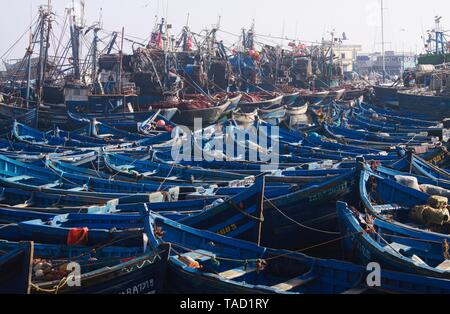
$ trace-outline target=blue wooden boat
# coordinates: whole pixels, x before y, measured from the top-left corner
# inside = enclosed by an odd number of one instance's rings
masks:
[[[2,151],[8,151],[30,153],[53,153],[62,152],[66,150],[65,148],[52,147],[40,145],[31,144],[22,142],[16,142],[9,140],[6,135],[5,138],[0,138],[0,147]],[[11,129],[10,127],[8,133],[11,134]]]
[[[296,92],[284,93],[283,94],[282,105],[289,107],[297,103],[300,97],[300,91],[294,91]]]
[[[359,190],[360,200],[364,208],[369,214],[374,216],[381,220],[394,223],[399,230],[401,229],[406,234],[415,234],[418,239],[440,239],[438,243],[442,244],[447,239],[450,232],[448,224],[444,223],[441,225],[435,224],[417,223],[411,219],[410,214],[411,209],[418,205],[426,205],[431,195],[411,187],[399,183],[391,179],[376,174],[371,171],[366,169],[361,171],[359,182]]]
[[[302,98],[299,98],[297,101],[289,105],[287,105],[286,114],[287,116],[291,116],[304,115],[306,114],[308,110],[309,104],[307,101]]]
[[[37,120],[37,112],[36,108],[32,108],[20,107],[19,106],[2,103],[0,103],[0,118],[6,124],[12,125],[14,121],[17,121],[24,124],[32,126],[36,126]]]
[[[69,286],[62,281],[61,274],[40,278],[33,278],[30,291],[33,294],[133,294],[155,294],[163,292],[165,281],[168,257],[171,249],[169,245],[163,245],[156,250],[148,250],[143,252],[142,247],[128,248],[113,246],[96,249],[75,247],[69,246],[36,244],[34,250],[34,256],[44,258],[47,264],[66,265],[72,262],[77,262],[81,268],[80,286]]]
[[[365,283],[366,268],[341,261],[316,259],[299,253],[265,248],[251,243],[230,238],[188,227],[152,213],[147,213],[145,224],[145,229],[152,246],[156,248],[163,243],[170,243],[173,248],[169,261],[168,284],[172,292],[209,293],[251,293],[308,294],[362,293],[367,290]],[[450,281],[443,280],[387,271],[382,271],[381,288],[387,292],[420,293],[433,291],[437,293],[450,293]]]
[[[367,119],[365,120],[371,119],[377,121],[395,124],[397,124],[405,128],[408,127],[412,128],[416,127],[421,128],[431,128],[436,127],[440,124],[436,121],[430,121],[414,118],[414,115],[412,113],[406,116],[402,116],[400,112],[390,111],[381,109],[377,107],[366,104],[360,104],[354,108],[354,112],[358,118]]]
[[[234,93],[228,94],[229,99],[230,103],[229,105],[224,112],[223,115],[227,115],[233,112],[237,109],[240,102],[242,98],[242,94],[238,92],[239,93]]]
[[[375,134],[368,132],[362,131],[356,131],[340,127],[332,126],[326,124],[323,126],[327,135],[331,137],[352,145],[375,148],[384,150],[388,150],[399,145],[412,146],[421,146],[424,141],[418,140],[415,136],[411,136],[406,138],[402,137],[398,138],[387,136],[383,136],[379,134]],[[434,145],[432,143],[428,142],[430,145]]]
[[[393,180],[398,176],[414,176],[417,180],[419,185],[425,184],[430,185],[441,187],[445,189],[450,189],[450,181],[446,180],[438,179],[434,179],[426,176],[408,173],[395,170],[394,169],[381,166],[372,166],[372,170],[378,174],[386,178]]]
[[[63,162],[57,157],[48,156],[44,164],[49,168],[61,174],[66,173],[89,177],[98,178],[109,180],[154,185],[158,182],[161,188],[165,188],[169,185],[174,186],[176,181],[176,186],[192,187],[194,185],[185,181],[166,180],[165,176],[157,180],[157,178],[133,176],[117,170],[118,171],[105,172],[97,170],[94,166],[96,165],[97,156],[95,153],[94,157],[94,161],[84,160],[82,161],[87,163],[83,165],[79,165],[75,162]]]
[[[306,99],[311,106],[318,106],[322,104],[323,101],[327,99],[330,93],[329,91],[318,91],[314,92],[310,92],[302,94],[302,97]]]
[[[157,114],[156,120],[162,120],[166,122],[166,126],[172,124],[170,121],[173,116],[176,112],[176,109],[165,109],[158,112],[153,111],[143,112],[112,113],[107,115],[99,114],[81,114],[68,111],[67,114],[70,120],[70,126],[76,129],[84,127],[95,120],[119,129],[131,132],[139,132],[139,124],[153,117]]]
[[[195,119],[201,119],[203,126],[208,126],[213,124],[217,122],[224,113],[230,106],[231,102],[227,99],[226,101],[223,101],[216,104],[211,103],[211,107],[202,109],[182,110],[178,109],[172,120],[174,122],[181,125],[193,126]],[[154,109],[158,106],[153,105]],[[181,104],[176,104],[177,107]]]
[[[170,165],[158,163],[146,160],[138,160],[119,154],[110,154],[106,152],[103,152],[102,157],[106,165],[112,173],[119,173],[124,176],[127,176],[139,179],[148,179],[157,181],[174,182],[199,183],[203,183],[207,182],[220,184],[235,180],[244,180],[246,176],[235,173],[227,172],[208,169],[181,167],[174,164]]]
[[[425,94],[412,90],[410,91],[403,91],[398,93],[399,102],[399,106],[400,110],[415,113],[413,114],[424,116],[431,120],[437,121],[441,121],[446,118],[450,116],[450,97],[444,94],[440,95],[432,91]]]
[[[41,132],[37,130],[19,123],[15,122],[12,129],[12,134],[13,138],[17,141],[22,142],[29,144],[42,146],[49,147],[68,147],[72,148],[77,147],[96,147],[100,146],[100,143],[94,143],[91,141],[82,141],[68,137],[61,137],[55,136],[48,132]]]
[[[0,207],[0,222],[7,224],[0,229],[0,238],[12,241],[31,238],[41,243],[48,243],[59,244],[69,238],[71,228],[85,228],[87,234],[82,245],[92,245],[96,242],[104,243],[108,235],[107,230],[116,234],[119,241],[127,235],[133,237],[142,227],[142,218],[140,214],[126,213],[115,215],[110,213],[116,210],[115,203],[111,202],[106,206],[91,207],[87,214],[74,213],[62,215],[56,215],[52,213],[27,211]],[[227,233],[233,233],[237,236],[244,236],[256,240],[259,235],[258,231],[262,223],[262,211],[264,188],[264,177],[260,176],[254,185],[230,199],[223,199],[215,201],[211,204],[199,209],[200,213],[196,215],[195,208],[191,207],[196,202],[189,202],[181,207],[174,204],[142,204],[144,208],[137,204],[133,209],[135,213],[145,208],[150,208],[195,226],[222,234]],[[254,221],[249,217],[258,217]]]
[[[144,146],[164,143],[172,139],[172,132],[163,132],[157,133],[151,136],[136,135],[110,127],[104,124],[96,123],[96,131],[92,132],[91,126],[86,127],[72,132],[67,131],[57,128],[53,131],[43,132],[37,130],[19,123],[15,122],[12,131],[12,136],[16,141],[48,148],[49,147],[56,149],[67,148],[73,149],[76,148],[94,148],[112,145],[120,145],[128,143],[135,143],[134,145],[140,145]],[[100,127],[103,133],[99,132]]]
[[[347,123],[354,129],[358,129],[363,128],[371,132],[378,132],[411,134],[415,134],[425,136],[435,136],[442,140],[443,138],[443,128],[415,128],[411,126],[407,128],[400,125],[386,122],[378,122],[375,120],[371,120],[367,118],[363,118],[356,116],[353,118],[348,118]]]
[[[399,99],[398,98],[398,92],[402,90],[406,90],[408,88],[396,86],[383,86],[379,85],[377,86],[373,86],[374,91],[375,95],[375,101],[378,103],[385,104],[398,103]]]
[[[395,121],[401,122],[401,124],[411,125],[413,126],[415,125],[423,127],[430,126],[436,126],[440,122],[437,120],[433,121],[423,118],[423,116],[404,111],[392,110],[388,108],[381,108],[375,105],[365,103],[356,108],[363,111],[367,116],[374,112],[379,115]]]
[[[430,250],[432,246],[426,241],[419,239],[410,239],[404,235],[395,234],[397,228],[394,223],[390,226],[386,226],[389,222],[385,221],[380,228],[370,215],[363,215],[355,210],[351,210],[346,203],[338,202],[337,207],[338,215],[340,219],[342,234],[344,238],[343,245],[347,258],[365,265],[372,262],[378,262],[384,269],[388,269],[411,273],[429,277],[434,277],[450,279],[450,268],[448,264],[448,260],[442,255],[442,243],[441,246],[441,255],[431,254]]]
[[[0,155],[0,181],[3,186],[31,191],[42,191],[54,194],[73,195],[89,196],[110,199],[129,197],[140,197],[145,202],[152,196],[173,197],[179,193],[175,191],[194,192],[195,189],[187,187],[164,186],[159,183],[152,184],[146,183],[135,183],[111,180],[66,173],[60,173],[44,168],[22,163]],[[163,193],[151,194],[157,191],[166,191]]]
[[[32,272],[33,252],[33,242],[21,242],[10,248],[0,250],[0,294],[27,294],[30,292],[30,288],[29,284],[31,279]]]
[[[50,216],[50,220],[44,220],[38,219],[18,222],[17,224],[13,224],[3,225],[0,231],[0,239],[11,241],[22,241],[26,240],[49,244],[65,244],[70,243],[82,246],[93,246],[112,243],[122,246],[140,246],[142,243],[142,221],[139,215],[129,214],[113,215],[115,214],[64,214],[66,215]],[[41,217],[46,214],[40,213]]]
[[[177,202],[164,204],[156,202],[143,205],[163,214],[189,225],[242,239],[256,241],[257,237],[262,243],[276,247],[301,247],[334,237],[335,233],[330,231],[328,235],[322,235],[325,231],[318,234],[313,238],[306,235],[315,233],[317,228],[325,229],[333,226],[333,208],[325,205],[330,204],[337,198],[348,194],[352,183],[348,181],[354,178],[354,174],[352,169],[343,175],[328,179],[318,184],[312,183],[297,191],[272,195],[270,191],[264,191],[264,177],[259,177],[253,185],[247,189],[238,189],[239,193],[230,198],[215,201],[211,205],[200,208],[195,212],[194,202],[188,202],[183,207]],[[6,239],[16,241],[15,237],[26,238],[28,228],[34,228],[33,236],[41,241],[51,241],[46,235],[49,229],[57,237],[57,232],[64,232],[64,226],[73,226],[107,230],[115,228],[127,229],[140,227],[140,215],[124,214],[124,206],[127,210],[136,212],[142,208],[142,204],[118,206],[112,203],[104,207],[96,206],[90,207],[87,214],[73,214],[54,217],[56,210],[52,212],[41,211],[37,212],[24,211],[17,208],[0,208],[0,219],[5,223],[19,222],[18,229],[13,227],[2,229],[5,233],[0,236]],[[121,215],[114,216],[107,213],[122,210]],[[301,232],[305,239],[292,236]],[[264,209],[264,220],[260,217]],[[24,220],[35,218],[31,221]],[[278,193],[281,189],[275,189]]]
[[[427,177],[434,180],[439,181],[443,180],[446,181],[450,181],[450,173],[443,169],[433,164],[414,154],[410,153],[397,163],[393,167],[398,170],[401,170]],[[441,161],[441,157],[437,156],[433,161],[436,162]],[[449,155],[446,151],[444,155]]]
[[[276,107],[283,107],[283,104],[282,104],[284,96],[280,94],[276,93],[262,92],[258,92],[254,93],[244,93],[238,106],[243,112],[248,113],[252,112],[256,110],[267,110],[271,108],[273,109]]]

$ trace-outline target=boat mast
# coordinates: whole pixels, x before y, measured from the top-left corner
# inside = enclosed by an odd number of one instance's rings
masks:
[[[47,63],[49,51],[50,43],[50,37],[52,26],[51,11],[52,9],[51,4],[51,0],[48,0],[46,16],[46,22],[47,26],[46,33],[44,54],[43,73],[42,71],[43,81],[42,83],[43,85],[46,79],[46,76],[48,64]]]
[[[385,49],[384,30],[384,0],[381,0],[381,23],[382,41],[382,62],[383,74],[382,72],[383,78],[383,83],[385,83],[386,66],[385,57]]]
[[[30,32],[29,45],[27,51],[27,57],[28,55],[27,62],[27,82],[26,89],[27,87],[26,94],[26,100],[27,108],[29,108],[30,96],[31,75],[31,70],[32,66],[31,65],[33,50],[33,39],[32,28],[30,24]]]
[[[74,67],[74,80],[80,80],[81,77],[79,61],[80,53],[79,54],[80,33],[80,29],[77,25],[76,20],[76,16],[74,3],[73,2],[72,13],[72,17],[70,21],[71,45],[72,47],[73,69]]]
[[[123,67],[123,53],[124,39],[124,35],[125,29],[126,28],[122,27],[121,40],[121,44],[119,54],[119,66],[118,85],[118,94],[122,94],[122,85]],[[124,107],[125,109],[125,106]]]
[[[40,25],[39,32],[40,36],[39,43],[40,43],[39,60],[37,70],[37,78],[36,87],[38,99],[38,103],[37,105],[38,107],[42,99],[42,88],[44,76],[44,64],[47,60],[44,60],[45,50],[45,33],[46,15],[45,10],[43,6],[39,7],[40,13]]]

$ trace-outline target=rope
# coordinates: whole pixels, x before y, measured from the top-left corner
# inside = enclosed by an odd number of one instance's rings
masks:
[[[12,224],[8,224],[0,226],[0,229],[2,229],[13,226],[20,226],[16,223],[10,223]]]
[[[264,259],[268,261],[274,260],[285,257],[291,257],[290,255],[294,253],[300,253],[316,248],[334,243],[353,236],[362,234],[362,232],[356,232],[351,234],[350,234],[328,241],[308,247],[282,254],[267,258]],[[188,252],[194,252],[201,256],[206,257],[213,259],[232,262],[238,262],[246,264],[250,262],[257,262],[262,259],[245,259],[247,260],[212,256],[211,255],[187,248],[179,244],[171,243],[172,245],[184,250]],[[176,255],[182,255],[174,249],[172,249]]]
[[[37,291],[40,292],[49,293],[58,294],[59,290],[65,286],[68,282],[70,278],[68,277],[63,277],[60,282],[51,289],[48,289],[42,288],[33,283],[30,283],[31,287]]]
[[[280,210],[272,201],[265,197],[263,198],[276,210],[284,217],[298,226],[304,229],[308,229],[308,230],[320,233],[331,235],[339,235],[342,233],[338,232],[334,232],[322,230],[304,225],[297,221],[293,219]]]
[[[255,220],[262,223],[263,221],[264,223],[264,218],[262,218],[256,217],[238,207],[231,199],[227,201],[231,206],[245,216],[253,220]]]

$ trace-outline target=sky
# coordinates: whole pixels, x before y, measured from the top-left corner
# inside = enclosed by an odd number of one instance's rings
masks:
[[[148,38],[155,24],[155,17],[167,17],[174,28],[173,33],[177,35],[182,26],[186,24],[189,15],[189,25],[192,31],[197,32],[216,24],[220,15],[221,21],[219,36],[229,45],[238,39],[233,34],[240,33],[243,27],[248,29],[254,20],[257,34],[293,38],[309,42],[319,41],[323,38],[330,38],[332,29],[339,35],[345,32],[348,39],[345,44],[362,44],[364,52],[381,51],[381,17],[380,0],[220,0],[85,0],[87,25],[101,18],[105,29],[119,31],[125,26],[125,34],[143,38]],[[439,14],[443,15],[442,24],[445,29],[450,29],[450,14],[445,16],[445,12],[450,12],[450,0],[384,0],[385,10],[385,34],[386,50],[395,50],[399,52],[423,52],[423,42],[421,36],[434,26],[434,17]],[[23,57],[28,39],[27,34],[18,42],[11,51],[7,51],[29,27],[32,17],[36,16],[39,4],[45,4],[48,0],[2,0],[0,4],[2,15],[0,22],[0,59],[11,59]],[[72,0],[51,0],[58,17],[63,17],[65,7],[71,6]],[[270,39],[267,43],[280,44],[281,39]],[[62,26],[60,21],[55,27]]]

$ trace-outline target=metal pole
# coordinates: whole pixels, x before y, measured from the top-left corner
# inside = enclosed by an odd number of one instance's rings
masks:
[[[122,30],[121,47],[119,55],[120,60],[119,61],[119,71],[118,82],[119,94],[123,93],[122,92],[122,74],[123,68],[122,70],[123,64],[123,54],[124,36],[124,28],[123,26]]]
[[[99,27],[95,27],[94,31],[93,50],[93,57],[92,55],[93,60],[92,61],[93,65],[92,81],[93,81],[94,91],[95,95],[97,92],[97,83],[98,79],[97,72],[98,72],[97,65],[98,42],[98,32],[100,29]]]
[[[31,66],[32,50],[32,46],[33,38],[31,26],[30,24],[30,31],[29,46],[27,52],[28,56],[27,65],[27,83],[26,98],[27,108],[29,108],[30,92],[31,72]]]

